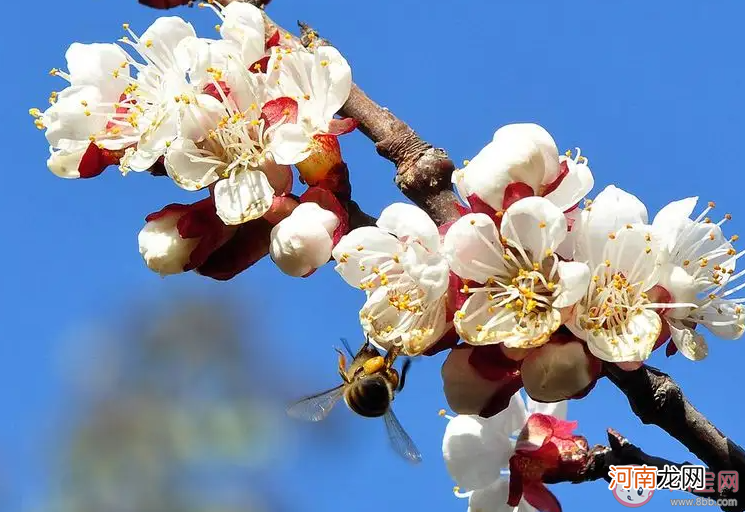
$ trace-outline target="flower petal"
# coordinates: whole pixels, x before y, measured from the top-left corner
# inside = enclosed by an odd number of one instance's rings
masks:
[[[247,170],[233,171],[230,178],[218,181],[214,188],[215,203],[218,215],[227,225],[236,225],[263,216],[269,209],[273,201],[274,191],[263,172]]]
[[[427,249],[432,252],[436,252],[440,244],[440,236],[436,224],[425,212],[416,206],[404,203],[394,203],[383,210],[376,224],[380,228],[389,232],[405,243],[419,242]]]
[[[98,43],[89,44],[73,43],[68,49],[65,56],[66,57],[70,81],[73,86],[83,86],[88,85],[97,87],[101,94],[102,99],[109,102],[118,101],[122,93],[128,84],[129,72],[129,65],[120,67],[129,60],[127,55],[118,45],[108,43],[104,44]],[[117,72],[115,77],[113,71]]]
[[[669,324],[671,339],[680,352],[687,358],[694,361],[703,360],[708,354],[708,347],[706,341],[700,333],[696,332],[694,328],[690,328],[679,322],[671,321]]]
[[[566,236],[567,230],[567,224],[563,212],[547,199],[540,197],[527,197],[516,202],[507,209],[502,220],[501,229],[502,236],[508,240],[508,244],[514,247],[521,247],[529,252],[534,261],[541,261],[549,252],[553,253]]]
[[[288,123],[280,126],[272,132],[272,137],[267,149],[273,156],[276,162],[282,165],[292,165],[303,161],[310,155],[312,148],[311,144],[312,140],[300,125]]]
[[[139,52],[150,60],[159,64],[171,63],[175,60],[173,56],[179,44],[183,39],[196,36],[195,30],[191,24],[176,16],[170,17],[160,17],[140,36],[140,40],[137,46]]]
[[[718,337],[725,339],[739,339],[745,331],[745,309],[738,303],[724,299],[715,299],[709,304],[693,311],[691,315],[692,320],[705,326]]]
[[[588,262],[592,268],[604,260],[603,251],[609,234],[614,233],[627,225],[646,224],[648,218],[646,208],[638,198],[614,186],[610,185],[599,194],[590,206],[583,211],[572,229],[575,234],[576,245],[575,250],[575,259]]]
[[[220,32],[223,38],[237,42],[241,45],[243,61],[248,65],[257,61],[264,55],[265,47],[265,33],[263,16],[260,9],[248,3],[232,2],[221,11],[224,21],[220,28]]]
[[[315,59],[311,76],[314,100],[321,104],[320,110],[327,125],[348,99],[351,89],[351,69],[345,58],[341,55],[337,49],[331,46],[321,46],[314,51]]]
[[[544,196],[563,211],[565,211],[577,204],[591,191],[594,186],[594,178],[588,166],[583,163],[575,163],[573,160],[563,156],[559,160],[567,163],[568,173],[554,190]]]
[[[587,293],[589,284],[591,277],[591,273],[587,264],[580,262],[571,262],[559,261],[557,267],[559,279],[559,292],[553,300],[552,307],[557,308],[563,308],[573,305],[583,297]]]
[[[442,447],[443,456],[449,473],[459,486],[465,489],[474,490],[485,488],[500,478],[501,469],[507,466],[512,452],[512,446],[507,435],[488,428],[489,419],[484,419],[477,416],[467,415],[459,415],[449,421],[444,435]]]
[[[518,507],[513,507],[507,504],[509,489],[509,482],[507,478],[501,477],[487,487],[476,490],[470,495],[468,512],[535,512],[535,509],[522,500]]]
[[[225,165],[216,157],[208,158],[212,155],[203,155],[194,142],[189,139],[177,138],[170,146],[165,159],[165,167],[168,174],[182,189],[193,191],[199,190],[210,185],[219,179],[217,169]]]
[[[491,218],[484,214],[467,214],[459,219],[450,227],[445,235],[443,245],[443,251],[448,259],[452,271],[463,279],[468,279],[483,283],[490,277],[505,272],[504,254],[495,225]]]
[[[429,301],[437,300],[445,294],[448,288],[449,280],[449,266],[445,257],[438,253],[430,253],[422,246],[418,244],[413,244],[408,247],[402,259],[402,265],[407,273],[425,293],[424,300]]]
[[[73,179],[80,178],[79,167],[83,157],[87,150],[90,142],[81,141],[68,148],[61,150],[54,150],[50,148],[50,156],[47,161],[47,165],[50,171],[57,176],[62,178]]]
[[[342,237],[331,253],[337,264],[335,269],[347,283],[354,287],[360,287],[362,280],[372,274],[372,268],[391,267],[385,271],[389,274],[399,274],[403,271],[402,266],[394,261],[404,253],[405,247],[392,235],[374,226],[365,226],[354,230]]]
[[[672,250],[681,231],[691,222],[690,217],[698,201],[698,197],[691,197],[677,201],[674,201],[668,204],[659,211],[653,220],[652,224],[658,234],[665,243],[665,247],[669,250]]]
[[[89,141],[89,137],[96,134],[104,129],[107,123],[106,117],[100,114],[110,109],[101,108],[102,97],[99,89],[93,86],[86,85],[68,87],[59,93],[55,104],[45,111],[43,118],[43,124],[47,127],[46,137],[51,146],[60,147],[61,141]]]

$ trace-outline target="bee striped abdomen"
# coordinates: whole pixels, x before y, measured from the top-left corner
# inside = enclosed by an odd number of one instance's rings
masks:
[[[379,417],[384,415],[387,411],[390,405],[391,399],[391,392],[385,379],[380,375],[373,375],[361,379],[348,387],[345,397],[347,403],[351,410],[360,415],[366,417]]]

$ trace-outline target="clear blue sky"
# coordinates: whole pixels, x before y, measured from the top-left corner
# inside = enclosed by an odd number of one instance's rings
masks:
[[[733,213],[730,235],[745,226],[745,204],[742,199],[743,162],[740,157],[745,137],[745,68],[743,62],[745,4],[739,0],[676,0],[607,2],[595,0],[488,0],[423,2],[419,0],[311,1],[274,0],[269,13],[287,27],[299,18],[311,22],[342,51],[352,65],[354,79],[368,94],[409,122],[426,140],[447,149],[456,162],[473,156],[503,123],[537,121],[553,134],[561,150],[580,146],[596,177],[595,193],[611,182],[640,196],[652,214],[669,201],[692,195],[718,202],[720,214]],[[64,65],[64,51],[71,42],[109,41],[121,35],[122,21],[141,32],[159,14],[130,0],[39,0],[8,2],[0,18],[3,65],[8,73],[2,87],[4,102],[0,138],[6,187],[3,196],[3,249],[0,253],[0,408],[0,473],[10,491],[13,511],[39,503],[48,484],[44,475],[46,440],[67,400],[58,365],[65,336],[97,318],[113,318],[125,302],[185,290],[232,296],[238,301],[260,296],[275,348],[306,381],[322,386],[335,376],[332,345],[338,337],[360,338],[356,315],[363,296],[343,283],[328,266],[306,281],[284,277],[267,260],[229,283],[215,283],[191,274],[162,280],[143,267],[135,238],[145,215],[167,203],[188,198],[170,182],[133,174],[123,179],[114,168],[95,181],[61,181],[46,170],[46,142],[27,114],[28,107],[45,105],[49,91],[62,86],[47,70]],[[436,413],[443,406],[438,357],[416,363],[406,393],[397,401],[398,415],[424,454],[424,464],[412,469],[389,452],[381,423],[354,419],[349,425],[360,438],[324,456],[312,447],[303,448],[281,473],[280,488],[297,498],[300,511],[378,510],[378,496],[387,496],[395,510],[465,511],[466,502],[455,499],[439,450],[445,423]],[[675,376],[695,405],[732,438],[745,444],[745,424],[739,394],[745,381],[742,342],[710,340],[711,357],[699,363],[656,355],[653,361]],[[680,460],[691,458],[685,450],[654,427],[642,427],[616,389],[602,382],[588,399],[570,404],[569,411],[591,443],[602,442],[606,426],[618,429],[649,452]],[[378,157],[362,134],[344,137],[343,151],[352,173],[355,199],[372,215],[400,197],[393,183],[394,168]],[[595,508],[622,510],[603,483],[553,486],[567,511]],[[203,34],[212,36],[215,20],[209,11],[178,9]],[[644,510],[668,510],[667,491],[654,497]],[[383,494],[359,495],[357,487],[374,485]]]

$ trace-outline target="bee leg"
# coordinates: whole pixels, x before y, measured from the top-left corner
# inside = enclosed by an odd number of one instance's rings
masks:
[[[400,379],[397,391],[399,392],[403,390],[405,382],[406,376],[411,366],[411,359],[407,358],[404,362],[400,374]]]
[[[337,348],[336,350],[338,354],[338,370],[340,375],[344,382],[348,383],[349,381],[346,371],[346,359],[345,355],[342,351]]]
[[[388,351],[385,357],[385,368],[390,369],[398,356],[401,350],[401,348],[397,346],[393,346]]]

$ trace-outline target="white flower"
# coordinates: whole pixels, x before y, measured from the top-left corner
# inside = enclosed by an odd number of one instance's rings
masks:
[[[584,295],[589,281],[589,269],[585,263],[560,261],[555,251],[567,235],[567,224],[563,212],[547,199],[540,197],[527,197],[511,205],[504,214],[501,225],[501,240],[494,221],[485,214],[467,214],[452,225],[445,236],[444,246],[453,272],[462,278],[482,283],[483,287],[467,286],[463,289],[471,294],[460,310],[456,312],[454,323],[461,337],[470,344],[479,345],[503,342],[508,347],[528,348],[543,345],[562,323],[562,309],[570,307]]]
[[[70,142],[65,149],[54,150],[50,147],[50,156],[47,161],[47,165],[51,172],[59,177],[66,178],[80,178],[79,168],[84,155],[91,143],[87,141],[80,141],[78,142]]]
[[[385,348],[398,344],[410,355],[419,354],[439,339],[447,330],[446,309],[449,269],[447,262],[440,251],[440,236],[436,225],[425,212],[414,206],[402,203],[396,203],[384,209],[376,226],[358,228],[343,237],[335,247],[332,254],[337,263],[336,270],[351,285],[366,291],[368,299],[360,312],[362,327],[372,340]]]
[[[313,136],[331,132],[330,124],[347,99],[351,89],[351,68],[342,55],[332,46],[320,46],[312,53],[303,49],[273,48],[268,65],[267,86],[274,97],[285,96],[295,99],[298,103],[298,123],[304,130],[308,143],[302,149],[286,146],[278,147],[277,157],[286,160],[301,161],[319,148],[313,142]]]
[[[648,358],[661,332],[661,319],[656,309],[663,307],[681,307],[681,304],[667,303],[663,305],[652,302],[648,293],[658,282],[658,245],[653,239],[652,227],[647,224],[647,210],[635,196],[609,185],[581,214],[573,229],[575,245],[574,259],[588,263],[592,277],[585,296],[576,306],[567,325],[575,335],[586,341],[593,355],[605,361],[614,362],[639,362]]]
[[[652,225],[662,245],[660,279],[659,283],[670,295],[673,302],[693,303],[697,306],[666,310],[663,317],[668,323],[672,340],[683,355],[692,360],[702,360],[708,353],[708,348],[703,336],[695,331],[696,324],[702,324],[719,337],[727,339],[736,339],[742,336],[745,326],[745,315],[741,304],[745,299],[729,299],[732,294],[742,289],[745,285],[735,283],[744,273],[735,273],[736,260],[743,254],[737,252],[722,232],[721,225],[732,217],[728,213],[721,222],[714,223],[707,216],[713,207],[713,202],[693,221],[690,217],[699,198],[693,197],[667,204],[656,216]]]
[[[332,236],[340,221],[336,215],[312,202],[306,202],[297,206],[290,215],[278,223],[271,232],[270,256],[277,266],[286,274],[296,277],[304,276],[328,262],[330,258],[333,244]]]
[[[509,478],[505,471],[514,452],[516,437],[527,421],[530,415],[536,413],[552,415],[564,420],[566,415],[567,403],[539,404],[528,397],[527,406],[518,392],[511,399],[509,406],[503,411],[488,419],[473,415],[460,415],[450,418],[444,435],[442,447],[443,455],[448,471],[457,484],[455,491],[457,496],[469,498],[469,512],[532,512],[537,510],[522,499],[517,507],[507,506]]]
[[[503,211],[516,200],[528,196],[537,195],[545,197],[565,212],[575,205],[592,189],[594,181],[585,157],[580,156],[579,150],[573,160],[570,152],[560,158],[554,140],[545,129],[535,124],[525,123],[507,125],[497,130],[492,141],[461,169],[453,173],[453,180],[462,198],[467,201],[474,195],[497,211]]]

